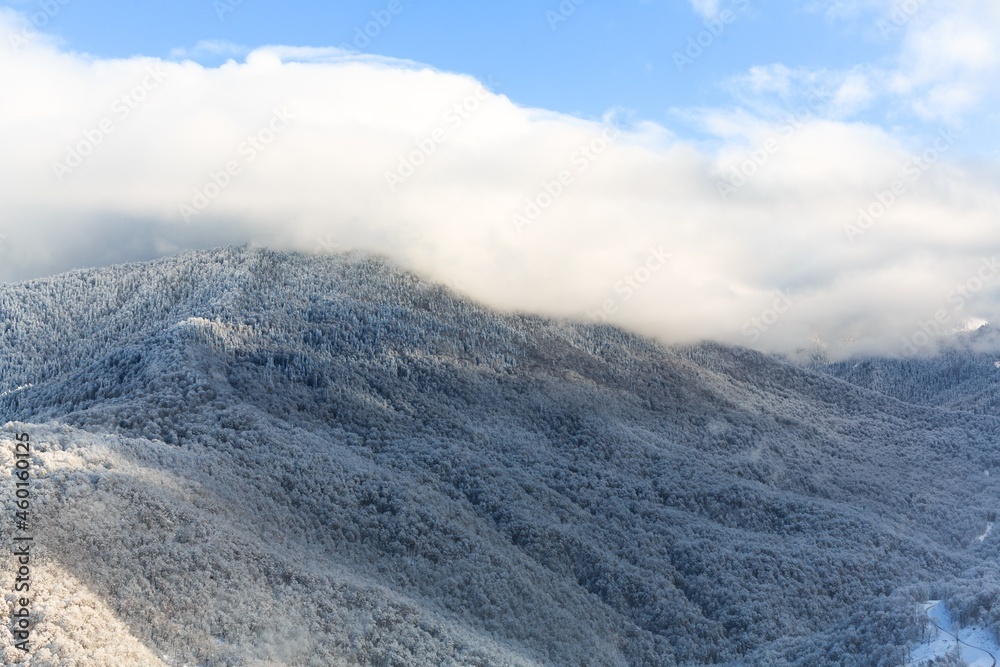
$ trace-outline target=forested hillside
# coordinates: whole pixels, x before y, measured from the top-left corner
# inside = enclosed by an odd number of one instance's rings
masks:
[[[990,324],[973,332],[950,339],[935,356],[894,359],[881,358],[846,361],[828,365],[819,369],[852,383],[911,403],[1000,416],[1000,333]]]
[[[241,246],[0,286],[0,410],[7,436],[28,431],[36,444],[34,494],[39,559],[37,649],[29,655],[7,648],[8,664],[147,665],[152,655],[164,665],[816,665],[902,665],[921,631],[916,604],[944,598],[959,620],[977,618],[1000,630],[997,533],[985,535],[1000,501],[1000,415],[967,387],[992,386],[972,353],[939,368],[958,367],[954,393],[926,394],[926,373],[894,371],[890,390],[845,368],[806,369],[751,351],[711,345],[671,349],[614,328],[491,311],[364,254],[313,258]],[[13,507],[13,486],[5,476],[0,493],[4,507]],[[13,468],[11,443],[3,443],[3,474]]]

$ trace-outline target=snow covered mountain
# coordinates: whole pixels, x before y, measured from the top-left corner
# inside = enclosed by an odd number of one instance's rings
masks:
[[[34,620],[31,652],[18,651],[6,636],[5,664],[156,665],[901,665],[920,635],[919,603],[945,599],[955,619],[1000,629],[997,533],[988,531],[1000,499],[1000,418],[994,401],[999,371],[986,356],[895,363],[879,359],[811,370],[754,352],[711,345],[671,349],[614,328],[494,312],[364,254],[313,258],[241,246],[0,286],[0,415],[5,421],[0,502],[13,509],[14,433],[28,432],[33,440]],[[12,633],[13,586],[4,584],[3,633]],[[931,392],[952,367],[972,381]],[[0,526],[9,544],[12,523]]]
[[[1000,415],[1000,331],[988,325],[952,340],[931,358],[873,359],[855,360],[831,364],[823,370],[857,385],[895,397],[906,402],[985,414]]]

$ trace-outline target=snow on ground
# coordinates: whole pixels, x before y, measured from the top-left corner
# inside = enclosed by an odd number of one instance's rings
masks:
[[[28,388],[30,388],[34,385],[30,383],[28,384],[22,385],[10,390],[6,390],[0,393],[0,397],[4,397],[10,395]]]
[[[956,635],[961,642],[959,655],[965,665],[972,667],[990,667],[995,664],[993,656],[1000,655],[1000,646],[989,630],[979,626],[964,628],[956,628],[945,605],[939,600],[925,602],[920,609],[929,618],[928,628],[929,638],[911,650],[907,667],[920,667],[934,659],[942,657],[956,650]]]

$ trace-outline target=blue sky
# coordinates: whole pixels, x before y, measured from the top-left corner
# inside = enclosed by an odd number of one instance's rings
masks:
[[[181,0],[172,3],[29,0],[0,4],[0,159],[0,254],[0,281],[232,243],[257,243],[288,251],[327,252],[356,248],[377,253],[493,306],[618,324],[672,343],[708,339],[786,352],[820,349],[837,358],[859,353],[911,354],[931,351],[939,337],[1000,319],[998,110],[1000,106],[1000,7],[995,0],[678,0],[550,1],[442,5],[420,0],[338,3]]]
[[[264,45],[365,47],[363,51],[417,62],[498,82],[498,89],[517,103],[596,119],[613,107],[649,120],[672,125],[680,133],[694,131],[675,110],[738,104],[731,83],[753,67],[777,64],[814,71],[846,71],[867,65],[892,65],[906,33],[903,29],[881,30],[878,22],[890,16],[883,5],[859,3],[833,11],[828,3],[734,1],[716,6],[735,16],[692,63],[679,70],[675,57],[717,21],[685,0],[553,1],[512,0],[502,3],[433,3],[422,0],[398,0],[399,13],[391,14],[388,0],[342,3],[324,3],[295,0],[279,4],[247,0],[178,0],[172,3],[51,1],[50,10],[37,0],[7,4],[31,16],[54,15],[38,21],[68,49],[111,59],[139,55],[169,58],[180,49],[203,64],[214,65]],[[911,127],[923,124],[909,116],[886,118],[893,110],[889,104],[876,104],[858,115],[864,120]],[[223,55],[195,46],[214,42]],[[373,23],[379,16],[391,18],[384,26]],[[367,26],[373,37],[357,38]]]

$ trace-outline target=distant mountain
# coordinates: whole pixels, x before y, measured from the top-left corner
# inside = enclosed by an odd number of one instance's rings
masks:
[[[854,360],[832,364],[820,369],[856,385],[894,397],[906,402],[958,411],[964,411],[1000,416],[1000,333],[994,327],[985,326],[974,332],[953,339],[932,357],[890,359],[882,358]]]
[[[612,327],[495,312],[368,255],[311,257],[240,247],[64,275],[0,287],[0,414],[8,420],[5,438],[27,431],[35,442],[33,500],[36,573],[32,662],[5,642],[7,664],[166,665],[816,665],[901,665],[922,632],[917,603],[944,598],[957,622],[976,619],[1000,629],[997,534],[989,532],[1000,498],[1000,426],[989,369],[975,354],[920,363],[871,360],[810,370],[747,350],[711,344],[671,349]],[[14,503],[11,479],[0,490],[5,513]],[[3,471],[13,468],[13,444],[6,442]],[[11,592],[2,625],[10,631]]]

